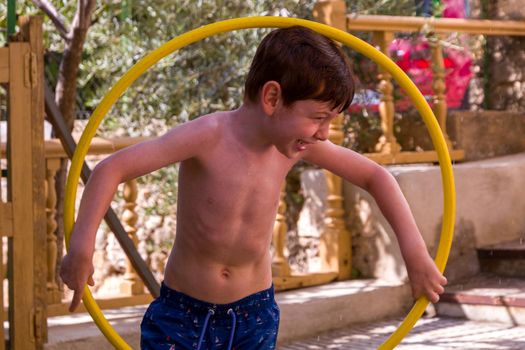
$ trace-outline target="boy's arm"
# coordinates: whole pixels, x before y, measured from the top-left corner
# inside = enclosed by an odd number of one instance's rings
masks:
[[[70,311],[74,310],[80,302],[86,281],[93,286],[92,276],[93,270],[92,260],[97,229],[111,202],[118,185],[124,182],[151,172],[168,165],[198,156],[212,147],[218,139],[217,124],[216,119],[206,116],[178,126],[159,138],[137,144],[119,151],[100,162],[94,169],[84,189],[76,221],[70,242],[69,251],[62,261],[60,274],[65,284],[75,292],[70,307]]]
[[[383,214],[395,232],[407,269],[408,275],[411,283],[413,296],[416,298],[424,294],[433,304],[439,300],[439,294],[443,293],[446,279],[439,271],[428,253],[426,246],[418,229],[408,204],[399,186],[393,176],[380,165],[353,151],[336,145],[328,141],[323,141],[313,145],[305,152],[303,159],[326,169],[369,192],[374,198]]]

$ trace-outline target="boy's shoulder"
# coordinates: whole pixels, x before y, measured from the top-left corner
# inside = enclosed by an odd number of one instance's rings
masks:
[[[186,122],[175,127],[174,129],[183,129],[192,135],[200,137],[212,137],[220,134],[224,128],[227,115],[224,114],[228,112],[213,112],[215,113],[206,114]]]
[[[162,137],[166,140],[173,140],[174,142],[181,143],[181,146],[192,144],[192,145],[199,144],[204,148],[208,148],[217,144],[220,140],[229,124],[228,122],[229,112],[216,112],[201,116],[173,127],[173,128]]]

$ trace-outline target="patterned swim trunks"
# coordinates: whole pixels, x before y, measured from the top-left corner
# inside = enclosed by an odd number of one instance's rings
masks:
[[[163,283],[161,287],[160,297],[152,302],[144,315],[141,326],[141,350],[210,350],[234,349],[241,350],[263,350],[275,348],[279,323],[279,309],[274,298],[274,287],[261,291],[229,304],[214,304],[201,301],[169,288]]]

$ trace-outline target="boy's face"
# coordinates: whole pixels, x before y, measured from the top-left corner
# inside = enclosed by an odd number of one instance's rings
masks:
[[[338,115],[338,108],[331,108],[331,103],[314,100],[302,100],[294,102],[292,105],[284,107],[281,103],[276,108],[272,117],[272,139],[275,146],[282,154],[289,158],[294,158],[298,156],[307,149],[311,144],[328,139],[329,129],[330,122]]]

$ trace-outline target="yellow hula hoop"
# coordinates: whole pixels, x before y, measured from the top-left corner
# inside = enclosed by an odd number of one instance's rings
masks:
[[[82,135],[74,154],[66,186],[64,223],[65,227],[66,246],[69,246],[69,240],[74,224],[76,192],[82,165],[93,137],[105,115],[125,90],[150,67],[164,57],[185,46],[216,34],[240,29],[259,28],[279,28],[297,25],[307,27],[325,36],[342,43],[369,58],[389,72],[392,76],[407,93],[424,120],[438,155],[444,194],[444,213],[440,241],[435,261],[439,270],[444,273],[452,242],[455,213],[455,199],[454,182],[450,157],[444,137],[431,109],[418,89],[405,73],[390,59],[372,46],[348,33],[326,25],[306,20],[282,17],[246,17],[226,20],[203,26],[180,35],[150,53],[134,65],[109,91],[93,113]],[[112,327],[106,319],[86,286],[83,298],[83,303],[95,322],[111,344],[118,349],[132,349]],[[393,349],[409,332],[423,313],[429,302],[426,298],[420,297],[397,330],[377,349]]]

